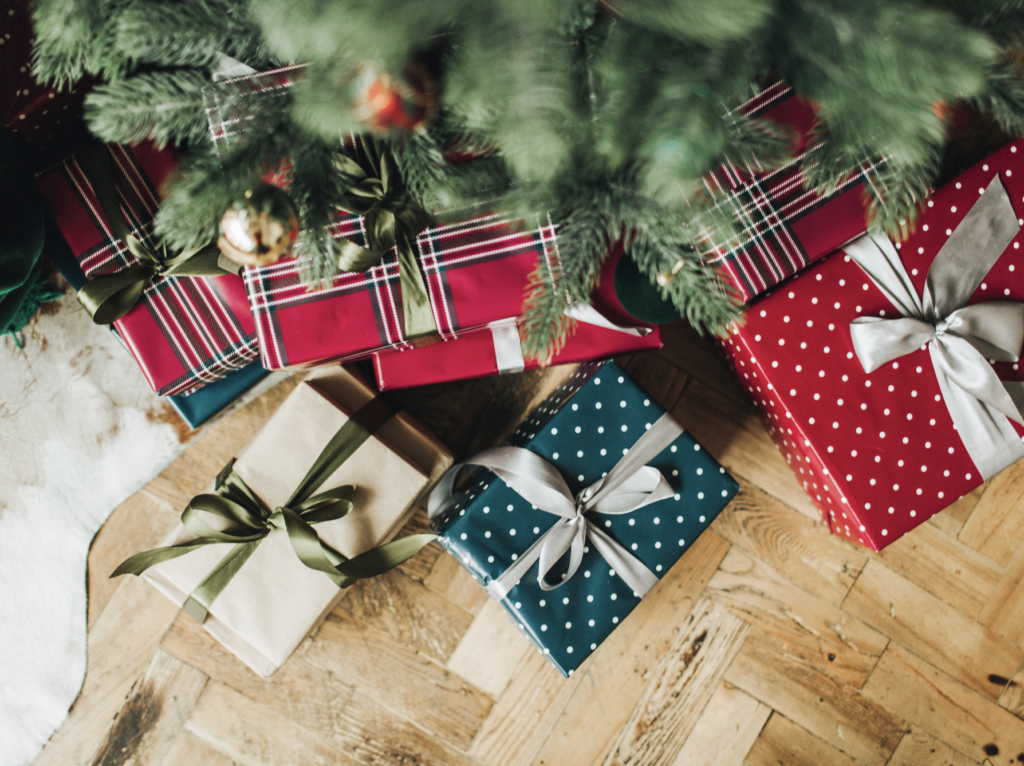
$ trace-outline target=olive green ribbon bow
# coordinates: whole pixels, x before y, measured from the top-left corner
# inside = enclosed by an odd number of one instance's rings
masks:
[[[412,338],[436,332],[436,325],[426,286],[414,246],[416,236],[431,224],[431,215],[417,204],[404,185],[392,154],[382,143],[371,137],[364,136],[360,139],[363,151],[359,161],[339,153],[336,160],[337,169],[356,181],[343,196],[339,206],[343,211],[362,216],[365,221],[366,247],[348,239],[344,245],[338,262],[341,271],[362,272],[376,265],[391,248],[395,247],[397,251],[406,336]]]
[[[312,525],[341,519],[353,509],[354,486],[342,486],[316,494],[312,494],[387,418],[388,414],[379,399],[374,399],[351,418],[336,432],[287,501],[272,511],[233,470],[234,459],[217,476],[214,494],[202,494],[192,499],[181,516],[182,525],[196,538],[173,545],[142,552],[125,560],[111,575],[141,574],[151,566],[177,558],[207,545],[229,543],[235,546],[191,592],[182,608],[200,623],[204,622],[213,603],[265,538],[276,529],[286,531],[294,553],[307,567],[323,572],[340,588],[348,587],[358,580],[378,576],[412,557],[437,536],[426,534],[413,535],[390,542],[348,559],[322,542]],[[228,520],[228,529],[217,530],[200,518],[199,511]]]
[[[156,253],[131,233],[121,213],[121,205],[107,149],[103,144],[90,143],[75,154],[79,165],[91,185],[108,224],[114,234],[139,261],[127,269],[93,278],[78,292],[78,299],[96,324],[109,324],[123,317],[141,298],[145,290],[156,277],[215,276],[227,273],[217,265],[219,250],[214,246],[186,249],[175,256],[170,256],[164,246]]]

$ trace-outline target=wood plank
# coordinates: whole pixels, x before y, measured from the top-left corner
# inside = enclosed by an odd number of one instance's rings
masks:
[[[179,518],[179,512],[143,491],[134,494],[113,511],[92,542],[89,553],[87,572],[88,604],[88,630],[91,631],[121,583],[121,579],[111,579],[110,575],[123,560],[140,551],[156,546]]]
[[[857,688],[862,687],[888,643],[886,636],[851,617],[829,602],[805,591],[784,578],[774,570],[738,549],[732,548],[707,586],[706,595],[779,642],[789,655],[801,659],[811,666]]]
[[[652,674],[656,673],[690,620],[693,605],[727,552],[729,543],[709,530],[702,534],[682,558],[576,673],[587,678],[577,686],[539,750],[529,756],[532,761],[554,764],[596,761],[605,753],[613,738],[629,719],[637,702],[645,692]]]
[[[140,766],[161,762],[167,756],[185,721],[192,712],[208,680],[206,675],[192,667],[158,650],[130,693],[127,702],[120,711],[93,761],[93,766]]]
[[[233,762],[230,758],[208,747],[189,732],[183,731],[175,740],[168,754],[160,766],[232,766]]]
[[[714,603],[701,598],[687,617],[659,665],[653,673],[631,715],[615,737],[604,762],[605,766],[651,766],[674,763],[719,686],[726,669],[736,655],[749,629],[745,624]],[[587,753],[585,740],[599,740],[594,731],[583,731],[575,734],[577,753]]]
[[[977,762],[968,758],[916,726],[912,726],[910,730],[904,737],[887,766],[977,766]]]
[[[672,412],[678,421],[721,463],[732,473],[744,477],[770,494],[814,520],[820,519],[820,512],[814,507],[754,412],[740,406],[698,381],[693,380]]]
[[[734,374],[711,338],[707,336],[700,336],[688,322],[682,320],[661,326],[665,346],[654,353],[664,358],[677,367],[728,398],[740,407],[753,411],[753,408]]]
[[[189,617],[182,615],[164,638],[162,649],[191,663],[214,679],[297,724],[327,744],[363,763],[434,763],[455,766],[472,766],[468,758],[431,737],[424,731],[363,694],[354,694],[354,687],[345,683],[297,652],[269,679],[263,679],[253,673]]]
[[[400,565],[397,569],[415,581],[423,582],[429,574],[439,559],[448,555],[437,542],[433,542],[421,550],[417,555]],[[417,534],[427,534],[431,532],[425,505],[421,505],[414,513],[408,522],[395,537],[402,537]]]
[[[750,694],[837,749],[868,766],[884,766],[904,734],[904,723],[884,707],[868,698],[849,685],[839,682],[805,661],[786,652],[785,647],[754,628],[726,674],[725,680]]]
[[[1024,535],[1024,461],[1020,461],[1002,472],[992,479],[958,536],[960,540],[1003,567],[1008,566]]]
[[[898,645],[891,645],[881,659],[863,691],[866,696],[973,760],[981,762],[998,754],[1001,759],[1015,758],[1019,753],[1024,753],[1024,722],[997,705]]]
[[[1019,718],[1024,719],[1024,662],[1017,671],[1012,678],[1007,681],[1005,688],[998,701],[999,705],[1015,715]]]
[[[623,357],[616,360],[631,377],[657,402],[664,408],[670,411],[680,399],[689,379],[687,374],[663,358],[653,353],[646,352]]]
[[[210,681],[185,728],[209,747],[246,766],[345,766],[358,763],[338,750],[327,745],[301,727],[228,687],[215,681]]]
[[[433,735],[464,751],[494,703],[491,698],[425,657],[415,654],[388,636],[342,610],[331,614],[305,653],[308,658],[333,674],[342,682],[356,687],[356,694],[366,695],[420,726]]]
[[[350,587],[336,609],[346,611],[367,624],[390,636],[397,642],[442,664],[446,662],[473,621],[473,617],[470,613],[399,571],[392,571],[375,578],[360,581]]]
[[[135,681],[145,668],[178,611],[178,607],[139,578],[128,576],[123,580],[88,636],[88,665],[82,689],[65,723],[56,731],[32,766],[64,766],[85,762],[94,754],[112,719],[121,708]]]
[[[532,644],[523,636],[497,601],[488,599],[468,629],[447,663],[447,668],[478,688],[495,697],[499,696],[507,685],[516,667],[526,652],[536,651]]]
[[[809,732],[778,713],[774,712],[754,745],[748,753],[745,762],[746,766],[856,766],[856,762]]]
[[[587,677],[585,673],[577,673],[566,680],[540,652],[529,651],[522,658],[504,692],[497,701],[468,750],[469,755],[488,766],[524,766],[533,762],[532,755],[551,730],[580,682]]]
[[[958,536],[964,525],[976,506],[988,486],[988,481],[962,497],[942,511],[929,518],[928,522],[940,529],[947,534],[954,537]]]
[[[771,709],[731,685],[723,683],[711,698],[697,721],[691,734],[686,741],[672,766],[742,766],[746,755],[759,736],[768,718],[772,713]]]
[[[423,581],[425,585],[473,614],[477,614],[488,598],[486,593],[479,583],[475,581],[470,573],[452,555],[443,555],[438,558],[427,577]]]
[[[1002,577],[1003,569],[989,559],[932,525],[923,524],[897,540],[876,554],[889,568],[976,620]]]
[[[1024,586],[1024,546],[1016,552],[980,614],[979,621],[1018,646],[1024,647]]]
[[[741,480],[741,490],[711,526],[714,531],[811,592],[837,605],[845,598],[868,558],[863,551],[832,535],[822,523],[811,520],[745,480]]]
[[[998,698],[1004,686],[992,682],[989,676],[1010,677],[1024,658],[1022,650],[984,626],[966,617],[963,613],[887,568],[876,559],[868,563],[843,605],[843,609],[906,647],[910,647],[917,655],[993,700]]]

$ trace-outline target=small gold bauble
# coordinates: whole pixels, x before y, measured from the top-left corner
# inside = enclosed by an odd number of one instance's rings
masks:
[[[668,273],[659,273],[656,278],[656,281],[659,286],[665,287],[672,281],[674,277],[683,267],[684,263],[682,259],[679,259],[672,267]]]
[[[299,230],[298,216],[294,205],[285,192],[269,184],[263,184],[253,190],[247,191],[244,200],[236,202],[224,213],[220,223],[221,235],[217,243],[224,255],[238,264],[248,266],[265,266],[277,262],[288,250],[297,237]]]

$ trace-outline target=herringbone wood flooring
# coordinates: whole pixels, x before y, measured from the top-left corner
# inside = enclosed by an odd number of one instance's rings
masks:
[[[435,548],[381,579],[354,587],[319,629],[271,680],[261,680],[145,583],[132,577],[110,582],[106,576],[123,557],[157,542],[182,509],[273,411],[295,382],[284,383],[200,434],[181,458],[117,510],[97,537],[90,557],[89,660],[85,689],[35,765],[310,766],[317,764],[425,764],[501,766],[599,764],[686,766],[959,766],[1024,763],[1024,463],[1007,471],[877,555],[830,537],[714,350],[681,325],[669,326],[664,350],[621,361],[741,482],[742,492],[652,593],[570,680],[564,680],[525,642],[456,562]],[[403,392],[399,398],[462,457],[501,439],[559,370]]]

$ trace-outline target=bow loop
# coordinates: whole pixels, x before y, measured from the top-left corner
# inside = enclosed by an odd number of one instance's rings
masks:
[[[403,183],[394,158],[386,146],[372,137],[363,136],[361,140],[362,151],[358,160],[339,154],[336,160],[337,169],[354,181],[339,203],[340,210],[364,217],[366,247],[350,241],[342,248],[338,263],[340,271],[365,271],[374,266],[394,247],[397,253],[406,335],[411,338],[436,332],[436,326],[420,264],[414,246],[416,238],[431,222],[431,215],[416,202]]]
[[[1024,344],[1024,303],[997,301],[964,306],[1021,228],[998,173],[934,258],[927,275],[923,295],[919,298],[894,247],[888,240],[864,236],[847,247],[847,253],[904,316],[894,319],[859,317],[850,324],[851,340],[863,368],[867,373],[927,345],[942,396],[963,444],[985,480],[1024,457],[1024,446],[1009,422],[1024,423],[1018,404],[986,359],[1017,362]]]

